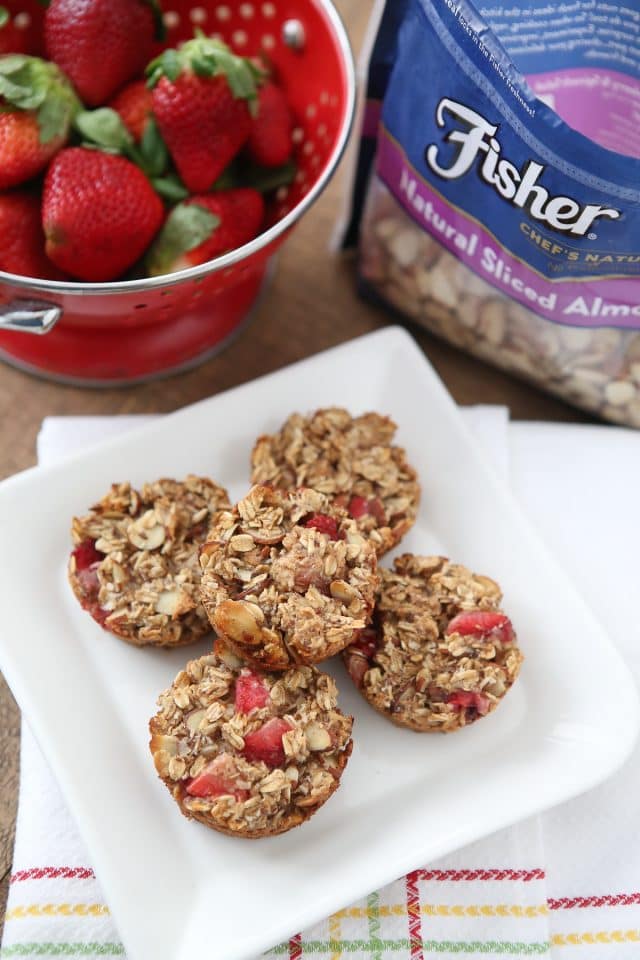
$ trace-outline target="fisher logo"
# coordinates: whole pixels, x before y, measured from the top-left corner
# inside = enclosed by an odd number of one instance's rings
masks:
[[[459,179],[471,170],[476,160],[480,162],[478,171],[482,180],[495,189],[498,194],[518,208],[525,209],[534,220],[541,222],[558,231],[576,236],[585,236],[597,218],[619,219],[621,212],[617,209],[594,204],[582,205],[568,196],[551,196],[548,190],[538,182],[545,169],[542,164],[528,159],[520,170],[512,163],[501,156],[501,144],[495,137],[498,127],[467,106],[449,98],[442,98],[436,108],[436,120],[439,127],[447,125],[447,114],[457,125],[446,134],[444,142],[458,146],[455,155],[447,167],[440,164],[440,147],[433,143],[425,149],[425,160],[433,172],[447,180]]]

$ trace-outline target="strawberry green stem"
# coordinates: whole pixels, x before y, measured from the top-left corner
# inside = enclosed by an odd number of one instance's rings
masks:
[[[65,75],[55,64],[38,58],[20,54],[0,55],[0,95],[6,103],[18,110],[36,111],[40,135],[40,141],[44,144],[59,136],[66,137],[73,119],[82,106],[70,82]]]
[[[172,271],[184,255],[199,246],[208,239],[220,224],[220,218],[197,204],[185,205],[180,203],[171,212],[147,256],[147,267],[150,276],[157,276]]]
[[[196,36],[175,49],[166,50],[150,63],[147,69],[148,84],[152,89],[162,77],[166,77],[174,83],[182,73],[193,73],[201,77],[225,76],[235,99],[245,98],[251,106],[257,103],[257,87],[264,74],[249,59],[237,56],[221,41],[207,37],[199,30]]]
[[[166,29],[161,8],[158,0],[143,0],[147,5],[151,7],[154,19],[155,27],[155,39],[160,42],[164,41],[166,37]]]
[[[154,119],[149,117],[140,145],[136,145],[134,139],[117,112],[111,108],[104,107],[89,111],[79,111],[74,120],[74,126],[84,139],[86,145],[98,148],[106,152],[114,152],[124,155],[139,167],[150,178],[160,178],[166,173],[169,163],[168,152]]]

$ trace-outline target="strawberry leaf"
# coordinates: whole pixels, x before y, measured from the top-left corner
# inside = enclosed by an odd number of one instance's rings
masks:
[[[68,106],[66,102],[58,98],[46,98],[38,110],[37,116],[39,128],[39,138],[41,143],[45,144],[56,138],[62,129],[68,124],[69,114]]]
[[[26,59],[24,55],[20,54],[7,54],[0,57],[0,73],[4,74],[8,74],[20,68],[24,63]]]
[[[209,58],[204,55],[196,55],[191,58],[191,66],[193,70],[197,75],[205,77],[213,75],[215,71],[215,63]]]
[[[0,93],[12,106],[25,110],[37,109],[43,102],[47,94],[47,85],[43,72],[34,67],[29,58],[18,55],[11,55],[7,57],[0,58]]]
[[[18,54],[0,57],[0,94],[8,105],[21,110],[37,110],[41,143],[45,143],[58,136],[66,138],[74,114],[80,107],[80,103],[69,81],[56,65],[36,57]]]
[[[150,62],[146,69],[146,73],[148,78],[147,85],[152,89],[164,75],[174,83],[182,71],[182,65],[178,52],[174,49],[167,49],[155,59]]]
[[[189,196],[189,192],[176,174],[170,174],[164,177],[153,177],[151,182],[157,193],[165,199],[171,202],[178,202],[185,199]]]
[[[154,118],[150,116],[146,123],[139,149],[143,168],[149,177],[160,177],[167,169],[169,157],[167,148]]]
[[[150,276],[156,276],[181,268],[177,265],[185,254],[199,246],[208,239],[220,223],[220,218],[197,204],[179,204],[170,212],[160,233],[152,247],[147,260],[147,264]]]
[[[150,5],[153,14],[155,26],[155,39],[161,43],[166,37],[166,29],[160,5],[158,0],[143,0],[149,7]]]
[[[265,167],[245,158],[243,159],[236,158],[225,170],[215,182],[211,188],[213,192],[237,188],[250,187],[262,193],[269,193],[281,187],[290,185],[294,180],[297,168],[293,161],[288,161],[279,167]]]
[[[90,111],[79,111],[74,120],[74,126],[82,136],[99,147],[124,153],[133,145],[133,138],[125,126],[119,114],[111,108],[105,107]]]
[[[282,186],[288,186],[293,182],[296,171],[296,166],[291,160],[280,166],[268,168],[257,164],[249,163],[242,169],[241,177],[243,186],[248,186],[262,193],[267,193],[277,189]]]
[[[242,185],[242,182],[238,174],[237,165],[232,162],[223,172],[214,183],[210,190],[215,191],[222,191],[232,189]]]
[[[4,27],[8,23],[10,18],[9,11],[4,7],[0,5],[0,28]]]
[[[108,154],[115,156],[120,156],[122,155],[120,151],[116,149],[104,147],[99,146],[92,142],[83,140],[79,145],[83,148],[89,150],[100,152]]]
[[[201,77],[225,76],[234,98],[248,100],[252,109],[257,102],[257,86],[264,76],[263,72],[247,58],[236,56],[223,42],[205,36],[201,30],[197,30],[194,38],[184,43],[177,49],[166,50],[150,63],[147,69],[148,85],[153,88],[164,75],[174,83],[183,71],[192,72]]]
[[[75,117],[74,126],[88,144],[105,152],[122,154],[132,161],[150,178],[161,178],[167,168],[169,159],[166,147],[153,118],[148,119],[140,146],[136,145],[133,137],[116,111],[106,107],[88,111],[81,111]],[[169,199],[176,200],[183,199],[187,194],[181,191],[178,196],[175,190]],[[160,194],[167,195],[167,191],[159,190]]]

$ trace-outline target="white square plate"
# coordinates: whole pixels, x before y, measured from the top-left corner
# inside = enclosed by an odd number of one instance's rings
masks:
[[[54,770],[87,843],[130,960],[189,960],[210,942],[223,960],[244,960],[411,869],[504,826],[588,789],[612,773],[630,752],[639,726],[636,693],[629,673],[578,594],[528,524],[504,484],[483,457],[444,387],[407,333],[393,327],[355,341],[136,429],[60,464],[26,472],[0,485],[0,582],[2,586],[1,666]],[[226,837],[183,819],[155,772],[147,749],[147,722],[158,695],[184,663],[208,645],[168,652],[132,648],[102,631],[78,607],[65,580],[70,518],[97,500],[115,479],[129,479],[135,484],[164,475],[209,474],[228,487],[232,498],[247,492],[249,451],[257,434],[275,429],[292,410],[308,411],[332,404],[390,414],[399,425],[398,438],[421,476],[423,498],[418,523],[402,543],[402,551],[441,552],[499,580],[526,658],[521,678],[496,713],[452,737],[420,735],[394,727],[361,701],[339,663],[330,668],[338,678],[342,707],[355,715],[354,752],[336,796],[306,825],[278,838],[250,842]]]

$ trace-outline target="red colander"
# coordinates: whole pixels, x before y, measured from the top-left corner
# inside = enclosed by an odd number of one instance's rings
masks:
[[[355,94],[355,76],[349,43],[342,24],[330,0],[256,0],[191,3],[186,0],[165,0],[166,46],[173,46],[192,36],[195,27],[228,43],[239,55],[265,54],[274,66],[279,84],[284,87],[295,118],[293,137],[297,173],[293,184],[277,191],[271,212],[272,226],[252,242],[207,264],[157,278],[97,284],[35,280],[0,271],[0,358],[26,370],[58,380],[93,385],[128,383],[187,368],[222,348],[247,317],[265,279],[269,262],[293,225],[313,203],[334,173],[347,141],[353,117]],[[12,19],[0,32],[0,52],[17,51],[42,54],[42,9],[38,0],[4,0]]]

